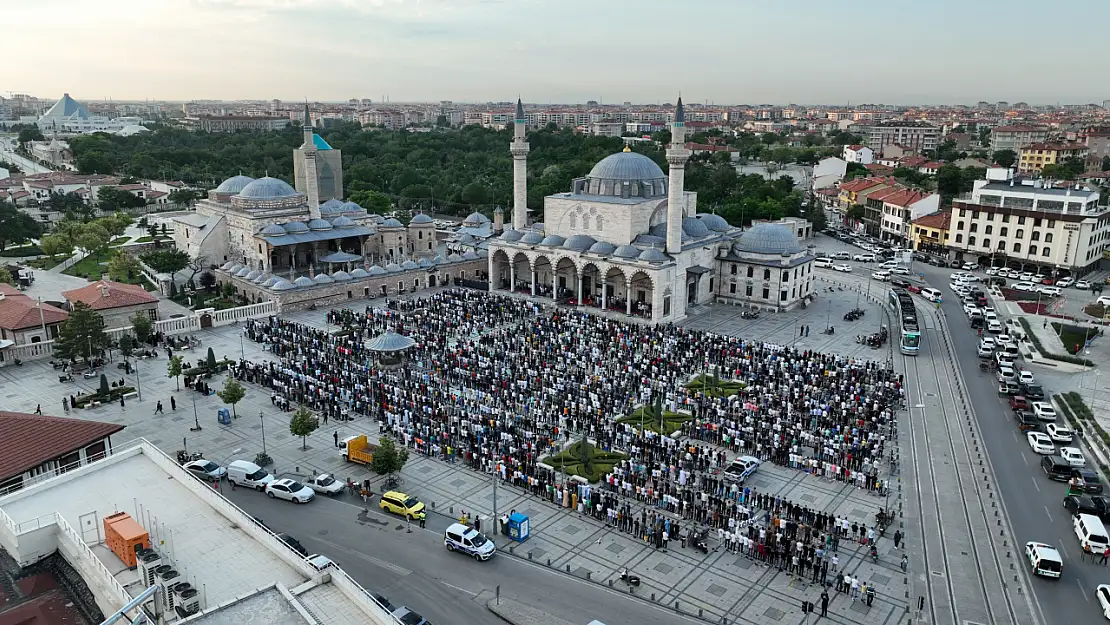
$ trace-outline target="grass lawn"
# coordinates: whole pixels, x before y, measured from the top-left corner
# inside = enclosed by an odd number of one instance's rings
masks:
[[[1083,349],[1086,340],[1093,339],[1098,336],[1098,329],[1086,328],[1062,323],[1052,322],[1051,325],[1056,333],[1060,338],[1063,345],[1067,352],[1074,355]]]
[[[36,245],[22,245],[24,246],[12,247],[8,247],[2,251],[0,251],[0,257],[13,258],[33,256],[38,256],[43,254],[42,250]]]
[[[59,264],[68,258],[66,255],[59,255],[53,260],[49,257],[43,257],[31,260],[26,263],[27,265],[36,269],[45,270],[50,269]]]
[[[129,241],[131,237],[122,236],[124,237],[118,237],[111,240],[108,247],[117,247]]]
[[[598,482],[628,455],[617,452],[606,452],[589,443],[579,441],[574,443],[558,454],[540,460],[551,466],[557,471],[565,471],[568,476],[580,476],[592,483]],[[586,462],[582,462],[582,445],[587,445]]]
[[[90,280],[99,280],[103,274],[107,272],[107,259],[99,260],[93,256],[88,256],[62,272],[66,275],[81,277]]]
[[[134,243],[149,243],[154,241],[153,237],[148,236],[144,236],[133,240]],[[158,238],[159,241],[168,241],[172,239],[172,237],[159,235]]]
[[[642,406],[629,415],[619,418],[617,422],[628,424],[638,428],[642,424],[644,429],[659,434],[669,435],[676,431],[680,430],[685,423],[692,420],[692,415],[668,411],[664,411],[661,420],[658,415],[653,414],[650,408]]]

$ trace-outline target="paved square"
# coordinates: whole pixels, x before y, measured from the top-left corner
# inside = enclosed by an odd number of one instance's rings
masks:
[[[890,583],[891,579],[889,576],[883,575],[878,573],[871,575],[871,580],[879,584],[886,585]]]
[[[864,601],[858,600],[851,603],[850,609],[856,612],[861,613],[867,613],[870,608],[866,605]]]
[[[733,563],[733,565],[745,570],[749,569],[753,566],[753,562],[745,558],[737,558]]]
[[[806,502],[811,503],[815,501],[816,499],[817,498],[812,495],[808,494],[803,494],[805,495],[801,495],[799,499]]]
[[[533,558],[538,560],[547,554],[547,551],[541,548],[534,548],[528,552]]]
[[[727,589],[723,587],[716,584],[713,584],[708,587],[706,591],[709,593],[719,597],[725,593]]]
[[[463,486],[466,482],[466,481],[462,479],[455,479],[450,482],[451,486],[458,487]]]
[[[773,607],[766,610],[763,615],[777,621],[782,619],[785,615],[785,612]]]
[[[664,574],[664,575],[668,574],[673,570],[672,566],[665,563],[659,563],[654,567],[654,570]]]
[[[625,546],[615,543],[607,545],[606,550],[614,554],[618,554],[625,550]]]
[[[562,528],[562,532],[572,535],[579,533],[582,529],[575,525],[567,525]]]

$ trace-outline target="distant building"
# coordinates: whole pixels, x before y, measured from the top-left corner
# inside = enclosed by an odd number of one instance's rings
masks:
[[[116,132],[128,126],[141,124],[141,119],[137,117],[119,117],[111,118],[106,116],[90,114],[89,110],[83,105],[72,99],[67,92],[56,103],[41,116],[37,118],[29,118],[31,122],[36,123],[44,134],[55,132],[74,133],[79,134],[95,132]]]
[[[58,140],[56,137],[46,141],[35,141],[29,142],[28,148],[32,158],[39,162],[49,165],[55,168],[62,166],[63,164],[72,162],[72,152],[68,142]]]
[[[103,279],[80,288],[62,292],[62,296],[67,300],[71,309],[79,301],[89,306],[104,318],[106,329],[132,326],[130,319],[137,313],[147,314],[151,320],[158,320],[158,298],[141,286],[120,283]]]
[[[873,150],[869,147],[857,144],[845,146],[843,152],[843,160],[849,163],[855,163],[865,165],[873,163],[874,154]]]
[[[1021,149],[1018,167],[1019,173],[1027,175],[1041,172],[1046,165],[1059,165],[1071,158],[1078,158],[1085,161],[1088,153],[1088,147],[1083,143],[1035,143]]]
[[[871,126],[869,146],[875,154],[885,155],[886,146],[899,145],[919,153],[926,150],[935,150],[939,142],[941,129],[927,122],[915,121],[888,121]]]
[[[274,116],[252,116],[226,115],[224,116],[203,116],[198,118],[197,126],[200,130],[213,133],[224,133],[242,130],[265,131],[280,130],[289,126],[291,122],[288,117]]]
[[[0,350],[5,346],[28,344],[52,340],[58,337],[60,324],[68,318],[67,312],[47,303],[41,303],[32,299],[19,290],[7,284],[0,283]],[[2,351],[0,352],[0,360],[3,360]]]
[[[992,130],[990,140],[990,155],[1002,150],[1011,150],[1016,154],[1020,154],[1021,149],[1035,143],[1047,141],[1049,131],[1043,126],[1027,125],[998,126]]]

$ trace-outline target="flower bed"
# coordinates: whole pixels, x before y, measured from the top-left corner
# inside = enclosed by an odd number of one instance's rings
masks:
[[[1028,314],[1041,315],[1048,315],[1049,305],[1045,303],[1040,303],[1029,301],[1020,301],[1016,303],[1021,309],[1024,312]]]
[[[74,408],[84,408],[90,403],[94,401],[104,404],[118,401],[123,396],[130,393],[135,392],[136,388],[127,386],[121,387],[114,387],[110,389],[107,395],[103,395],[98,392],[84,395],[79,395],[75,397]]]
[[[629,424],[658,434],[669,435],[676,431],[681,430],[685,423],[690,422],[693,418],[690,414],[668,411],[663,411],[662,417],[650,407],[642,406],[628,415],[618,419],[617,423]]]
[[[1032,330],[1029,323],[1025,317],[1018,317],[1019,322],[1022,326],[1025,332],[1026,337],[1031,341],[1039,354],[1046,358],[1053,360],[1086,366],[1094,366],[1094,363],[1088,359],[1075,356],[1058,354],[1048,351],[1044,348],[1036,334]]]
[[[544,458],[542,462],[552,467],[557,471],[564,471],[568,475],[581,477],[592,483],[598,482],[617,465],[623,460],[628,458],[627,454],[601,450],[584,439],[572,444],[558,454]]]
[[[1033,302],[1050,303],[1055,300],[1055,296],[1046,296],[1034,291],[1024,291],[1013,289],[1000,289],[1003,296],[1007,301],[1024,302]]]
[[[746,388],[746,384],[740,381],[720,379],[715,376],[700,375],[696,378],[684,386],[691,391],[700,391],[711,397],[727,397],[732,395],[736,395]]]

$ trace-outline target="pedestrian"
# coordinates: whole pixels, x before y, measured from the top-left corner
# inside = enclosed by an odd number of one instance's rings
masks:
[[[809,337],[810,333],[810,326],[807,324],[805,327],[805,337]]]
[[[37,415],[42,415],[41,404],[38,404],[36,408],[35,413]]]
[[[857,599],[859,593],[860,583],[858,579],[853,576],[849,576],[850,580],[849,587],[850,585],[851,594],[853,602]]]
[[[827,611],[830,598],[827,590],[823,590],[821,597],[821,617],[827,617],[828,615]]]
[[[872,606],[873,601],[875,597],[876,593],[875,589],[873,584],[867,584],[866,600],[866,604],[868,607]]]
[[[339,447],[338,442],[338,431],[336,430],[333,434],[334,441],[334,445],[337,449]]]
[[[322,413],[322,417],[323,423],[325,426],[328,422],[328,412],[326,410]]]
[[[156,405],[156,409],[153,414],[164,414],[162,402],[159,400]]]
[[[799,329],[799,337],[805,336],[804,335],[805,330],[804,326],[800,326]]]
[[[63,409],[65,413],[69,413],[69,405],[68,398],[63,397]]]
[[[419,518],[419,526],[421,529],[425,528],[426,524],[426,513],[422,513]]]
[[[171,405],[171,410],[174,411],[176,410],[176,403],[175,398],[171,395],[170,401]]]
[[[1099,564],[1106,566],[1107,564],[1108,558],[1110,558],[1110,546],[1107,546],[1102,553],[1101,558]]]
[[[125,400],[123,396],[121,395],[120,399],[120,403],[121,409],[124,408],[125,408]]]
[[[903,537],[901,531],[897,530],[893,536],[894,546],[899,549]]]
[[[475,516],[474,523],[474,528],[476,532],[480,532],[480,516],[476,514]]]

